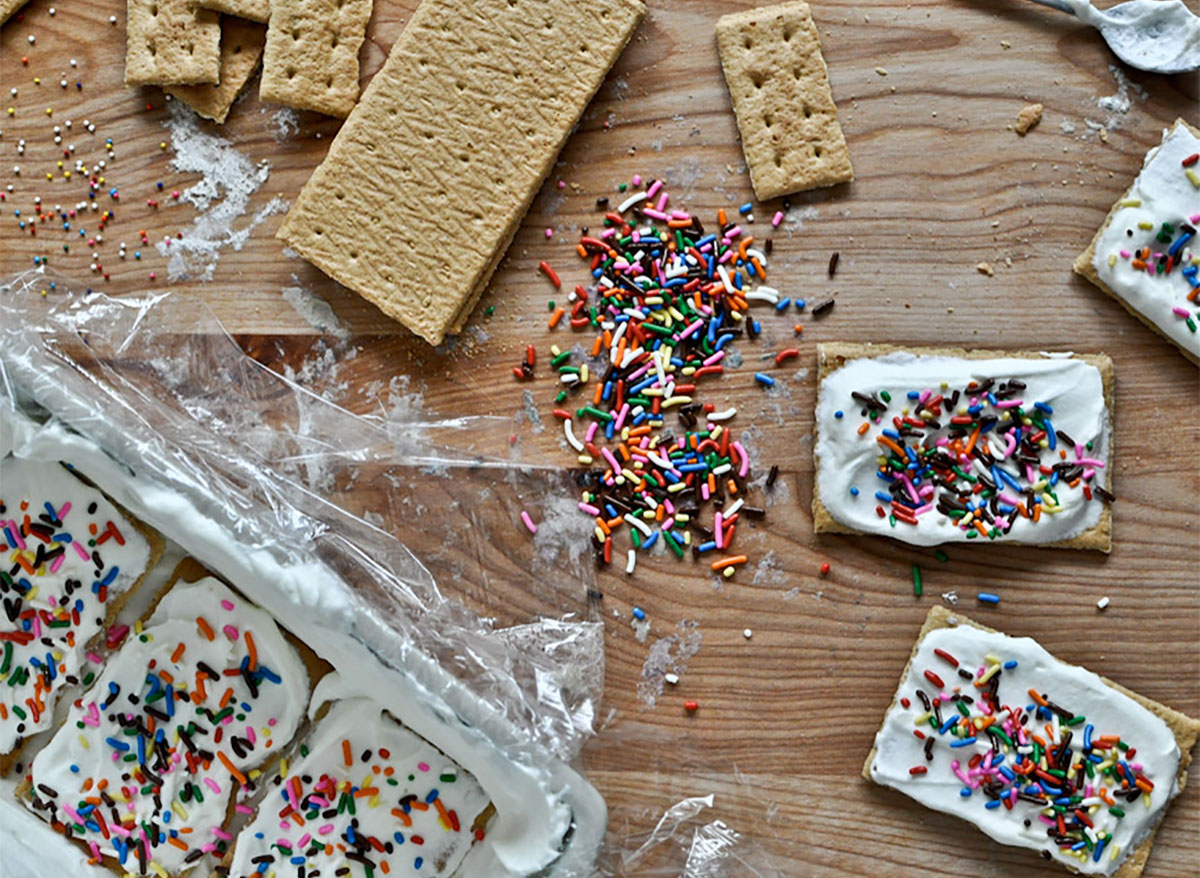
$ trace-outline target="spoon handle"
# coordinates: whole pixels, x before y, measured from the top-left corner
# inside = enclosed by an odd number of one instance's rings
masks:
[[[1062,0],[1032,0],[1032,2],[1074,15],[1074,11],[1070,5]]]

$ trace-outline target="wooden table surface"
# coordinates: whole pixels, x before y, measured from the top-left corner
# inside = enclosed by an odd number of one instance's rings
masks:
[[[710,401],[740,406],[735,428],[750,434],[758,468],[779,464],[781,488],[763,525],[738,537],[752,563],[732,581],[717,585],[705,565],[644,556],[634,577],[592,570],[588,558],[537,550],[516,517],[571,494],[570,472],[470,476],[474,481],[417,474],[399,489],[363,485],[341,496],[351,509],[371,511],[416,550],[447,592],[505,624],[572,610],[605,621],[607,660],[602,731],[585,749],[585,769],[610,804],[612,850],[639,845],[663,808],[684,797],[716,793],[715,808],[701,820],[722,819],[782,875],[926,875],[931,865],[976,875],[1063,874],[1028,852],[999,847],[963,825],[861,780],[859,770],[923,616],[943,592],[957,591],[961,607],[988,625],[1039,639],[1049,650],[1194,716],[1200,715],[1198,540],[1200,389],[1197,368],[1069,269],[1166,124],[1180,115],[1197,120],[1195,81],[1119,69],[1095,33],[1054,12],[1015,0],[894,3],[821,0],[813,6],[856,174],[854,184],[796,196],[789,221],[775,235],[772,281],[788,295],[816,298],[837,292],[836,311],[805,329],[797,370],[769,394],[752,383],[754,364],[789,341],[791,320],[767,313],[762,340],[740,344],[745,366],[710,386]],[[16,115],[2,119],[4,211],[86,200],[86,182],[65,179],[54,163],[69,142],[86,163],[101,158],[104,137],[116,146],[97,200],[117,213],[96,246],[47,225],[32,238],[11,216],[0,227],[0,267],[7,275],[46,254],[55,268],[111,294],[169,288],[207,303],[246,350],[275,369],[288,370],[353,410],[403,422],[488,414],[460,437],[472,450],[520,463],[570,465],[550,414],[552,382],[515,383],[510,372],[528,342],[540,350],[590,339],[545,326],[550,287],[535,267],[545,258],[573,285],[585,276],[572,248],[581,226],[596,222],[593,201],[636,173],[665,178],[677,203],[706,218],[751,197],[712,33],[715,18],[744,4],[653,0],[643,25],[581,121],[460,341],[435,351],[298,259],[287,257],[273,235],[281,217],[267,215],[241,248],[223,247],[211,280],[172,282],[152,243],[189,226],[196,212],[169,199],[197,179],[167,166],[173,154],[161,92],[121,87],[124,6],[114,0],[60,5],[35,0],[0,33],[2,82]],[[1114,549],[1110,556],[1002,545],[950,547],[944,564],[929,551],[876,538],[814,537],[810,515],[814,344],[825,339],[1108,352],[1116,364]],[[338,122],[302,112],[295,130],[279,135],[280,117],[251,93],[216,132],[270,171],[240,224],[277,197],[292,199],[325,151]],[[1182,794],[1162,827],[1146,876],[1193,875],[1200,832],[1200,782]],[[701,642],[678,683],[648,708],[637,692],[651,645],[660,638],[698,632]],[[364,81],[379,67],[416,0],[378,0],[362,55]],[[351,338],[320,337],[280,293],[295,286],[326,298]],[[1022,139],[1011,130],[1020,109],[1033,100],[1046,105],[1042,124]],[[1102,109],[1097,99],[1118,93],[1118,77],[1129,77],[1127,112]],[[648,642],[636,640],[628,616],[637,604],[653,622]],[[913,598],[911,565],[925,570],[925,596]],[[755,235],[765,235],[772,204],[756,208]],[[976,607],[979,589],[1003,595],[999,607]],[[831,252],[842,254],[836,279],[825,276]],[[589,606],[582,594],[589,583],[606,595]],[[93,249],[110,280],[88,271]],[[74,122],[56,147],[51,125]],[[526,391],[546,424],[529,419]],[[685,698],[701,702],[696,715],[684,714]]]

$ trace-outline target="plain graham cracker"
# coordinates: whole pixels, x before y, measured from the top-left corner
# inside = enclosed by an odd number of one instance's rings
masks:
[[[269,0],[198,0],[198,4],[203,8],[210,9],[232,16],[246,20],[266,24],[269,18],[272,4]]]
[[[876,358],[893,353],[908,353],[919,356],[936,356],[969,359],[1020,359],[1045,360],[1041,353],[1028,351],[1004,351],[977,349],[969,350],[950,347],[909,347],[881,344],[857,343],[826,343],[817,345],[817,364],[818,412],[824,379],[851,360]],[[841,523],[833,517],[821,500],[820,475],[820,461],[817,454],[821,426],[819,417],[814,416],[814,479],[812,509],[814,532],[863,535],[861,531]],[[1061,548],[1089,549],[1109,553],[1112,546],[1112,515],[1110,505],[1104,502],[1099,520],[1093,527],[1069,540],[1024,545]],[[1111,360],[1105,353],[1095,354],[1073,354],[1071,359],[1078,359],[1096,368],[1100,373],[1111,427],[1114,415],[1114,368]],[[1115,430],[1109,429],[1109,465],[1105,468],[1104,487],[1111,492],[1113,464],[1115,460]]]
[[[127,0],[125,84],[130,86],[212,84],[218,83],[220,74],[220,15],[212,10],[199,8],[194,0]]]
[[[1132,699],[1161,719],[1173,733],[1180,751],[1180,761],[1176,779],[1178,792],[1182,792],[1187,784],[1188,769],[1192,760],[1191,751],[1200,735],[1200,721],[1137,693],[1099,674],[1104,684]],[[944,606],[934,605],[930,609],[914,643],[908,660],[902,672],[890,710],[902,695],[901,690],[908,679],[911,667],[927,634],[938,629],[966,626],[990,633],[1000,633]],[[1153,846],[1160,822],[1130,854],[1111,878],[1140,878]],[[873,745],[862,767],[862,777],[873,782],[870,769],[878,750]],[[1163,818],[1169,809],[1169,803],[1162,813]],[[887,710],[879,728],[886,722]]]
[[[257,69],[261,58],[265,41],[265,27],[261,24],[227,15],[221,18],[220,83],[165,87],[166,93],[184,102],[199,115],[219,123],[224,122],[232,105]]]
[[[359,52],[373,8],[373,0],[271,0],[260,92],[262,100],[342,118],[346,117],[354,107],[359,95]]]
[[[797,1],[727,15],[717,20],[716,31],[721,62],[732,101],[753,188],[758,200],[766,200],[803,190],[829,186],[854,179],[849,152],[838,119],[816,25],[807,2]]]
[[[434,345],[462,327],[495,270],[566,139],[646,11],[642,0],[599,0],[586,4],[557,0],[424,0],[292,207],[277,236],[313,264]]]
[[[1095,254],[1103,235],[1111,224],[1121,207],[1121,203],[1129,198],[1137,178],[1141,172],[1140,168],[1138,174],[1122,196],[1114,203],[1104,221],[1084,252],[1077,257],[1073,264],[1074,272],[1087,279],[1098,288],[1121,304],[1127,311],[1165,339],[1174,344],[1183,355],[1194,363],[1200,365],[1200,361],[1188,350],[1177,344],[1174,339],[1164,333],[1156,323],[1103,282],[1094,266]],[[1188,123],[1183,118],[1177,118],[1171,127],[1171,133],[1181,126],[1185,127],[1194,135],[1200,139],[1200,129]]]

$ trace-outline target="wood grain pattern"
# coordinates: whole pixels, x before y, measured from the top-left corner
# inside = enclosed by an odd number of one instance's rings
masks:
[[[762,342],[741,345],[746,365],[711,387],[713,403],[739,405],[738,429],[751,431],[756,459],[783,472],[767,521],[738,537],[753,566],[719,588],[703,568],[665,558],[644,558],[634,578],[592,570],[589,558],[540,557],[516,517],[572,490],[570,471],[547,469],[497,478],[487,469],[446,478],[413,470],[340,486],[336,496],[354,511],[371,511],[411,545],[448,592],[506,624],[547,612],[575,611],[606,621],[608,653],[604,731],[586,747],[584,764],[611,806],[613,844],[636,848],[669,803],[714,791],[717,817],[758,844],[782,875],[928,874],[929,853],[980,875],[1061,875],[1027,852],[998,848],[973,831],[859,779],[858,771],[928,604],[952,589],[969,605],[978,589],[1001,593],[1000,607],[974,611],[987,625],[1038,638],[1047,649],[1194,716],[1200,715],[1198,541],[1200,382],[1195,366],[1071,271],[1072,263],[1171,119],[1196,116],[1196,81],[1123,71],[1135,85],[1128,114],[1106,114],[1096,99],[1118,92],[1111,57],[1093,31],[1033,4],[987,0],[896,4],[837,0],[813,4],[833,89],[857,174],[853,184],[796,197],[792,220],[776,233],[771,280],[789,296],[838,295],[835,313],[807,326],[794,374],[771,394],[753,386],[752,366],[791,338],[791,320],[765,317]],[[551,288],[535,267],[547,258],[571,285],[584,277],[572,248],[580,226],[595,222],[594,199],[637,172],[665,177],[679,202],[705,218],[750,196],[713,36],[715,19],[748,3],[662,0],[651,11],[570,141],[462,340],[435,351],[282,250],[272,236],[280,217],[267,218],[240,251],[223,248],[212,282],[177,284],[179,294],[203,299],[256,360],[293,373],[357,412],[384,416],[402,387],[423,393],[423,417],[485,415],[454,440],[473,452],[555,468],[571,463],[552,424],[530,424],[524,391],[545,411],[554,392],[548,379],[517,386],[509,374],[524,345],[583,340],[544,325]],[[1006,546],[952,547],[944,565],[925,550],[870,538],[814,537],[809,513],[816,340],[1106,351],[1116,365],[1115,543],[1111,557]],[[44,180],[58,156],[50,126],[72,117],[78,158],[101,159],[104,136],[117,146],[105,175],[122,197],[99,251],[110,282],[88,272],[91,249],[76,243],[64,255],[58,230],[20,231],[9,213],[0,229],[0,269],[9,273],[48,253],[53,265],[113,294],[166,286],[164,263],[146,246],[143,261],[117,259],[114,243],[172,234],[193,219],[191,207],[146,207],[144,201],[195,181],[169,171],[161,93],[121,87],[121,3],[109,0],[48,12],[47,0],[36,0],[0,32],[0,75],[16,115],[3,121],[1,183],[14,187],[3,207],[29,214],[34,196],[68,205],[87,197],[83,181]],[[335,121],[301,113],[297,132],[276,141],[273,113],[252,94],[234,108],[221,134],[272,171],[249,210],[295,195],[338,129]],[[694,619],[704,640],[678,685],[647,710],[636,693],[649,645],[637,642],[626,620],[632,605],[644,607],[653,623],[651,641]],[[1200,783],[1192,783],[1167,817],[1146,878],[1193,874],[1200,833]],[[415,0],[377,0],[361,58],[364,81],[376,72]],[[280,294],[296,284],[324,296],[353,335],[348,343],[319,338]],[[1024,139],[1010,130],[1022,105],[1045,103],[1045,120]],[[925,570],[925,598],[913,599],[908,575],[914,562]],[[334,376],[312,367],[330,350],[343,359]],[[1112,118],[1107,143],[1087,126]],[[826,278],[827,259],[842,253],[836,280]],[[587,583],[605,591],[601,602],[584,600]],[[684,698],[702,702],[696,716],[684,716]],[[83,117],[98,124],[95,136],[78,133]],[[775,204],[757,210],[761,233]],[[980,260],[995,266],[994,278],[975,271]],[[1093,605],[1102,594],[1113,600],[1103,615]]]

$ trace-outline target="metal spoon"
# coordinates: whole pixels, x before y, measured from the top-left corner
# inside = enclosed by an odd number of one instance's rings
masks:
[[[1200,18],[1190,12],[1181,0],[1131,0],[1102,11],[1092,6],[1089,0],[1033,0],[1033,2],[1071,14],[1096,28],[1117,57],[1131,66],[1151,72],[1171,74],[1200,69]]]

